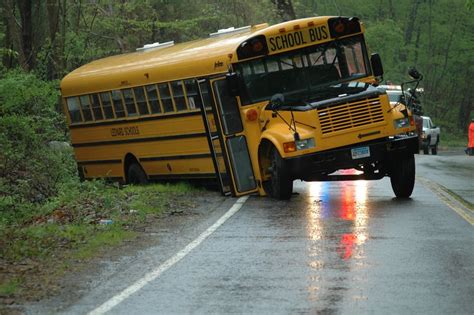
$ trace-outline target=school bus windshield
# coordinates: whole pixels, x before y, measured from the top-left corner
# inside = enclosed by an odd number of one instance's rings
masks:
[[[241,99],[243,105],[269,100],[274,95],[278,93],[283,94],[287,100],[303,100],[311,99],[315,101],[344,93],[351,94],[351,85],[346,84],[342,85],[340,83],[359,79],[369,75],[367,55],[363,37],[359,36],[347,38],[271,56],[264,57],[235,65],[235,70],[243,80],[245,90]],[[342,92],[341,87],[347,87]],[[337,86],[337,89],[331,88]]]

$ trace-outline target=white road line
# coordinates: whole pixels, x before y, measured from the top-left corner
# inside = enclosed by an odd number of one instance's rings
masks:
[[[147,274],[136,282],[95,309],[88,313],[90,315],[95,315],[104,314],[116,306],[149,283],[155,279],[182,259],[198,246],[208,237],[212,234],[241,208],[248,198],[248,196],[245,196],[238,199],[231,208],[210,227],[184,248],[155,269]]]

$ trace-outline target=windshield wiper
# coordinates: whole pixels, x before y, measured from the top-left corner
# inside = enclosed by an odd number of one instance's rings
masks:
[[[336,40],[328,44],[321,52],[321,53],[312,65],[313,66],[315,66],[317,63],[326,52],[329,48],[334,48],[333,46],[339,47],[340,43]],[[334,58],[331,64],[333,64],[337,56],[337,54],[335,54]]]
[[[284,106],[285,102],[285,98],[283,94],[279,93],[273,95],[267,107],[284,122],[294,133],[294,137],[295,141],[301,140],[299,134],[297,131],[296,125],[298,124],[309,127],[316,130],[316,127],[300,122],[296,121],[294,117],[293,108],[292,106],[287,105],[291,115],[291,120],[292,121],[288,122],[280,115],[279,110]],[[300,99],[295,101],[301,102],[310,107],[310,104]],[[266,128],[268,122],[263,126],[262,131]],[[291,100],[286,99],[286,102],[290,102]]]
[[[269,105],[269,109],[271,109],[273,113],[275,113],[294,133],[294,140],[296,141],[300,140],[300,137],[297,131],[296,126],[296,120],[295,122],[293,111],[289,105],[289,109],[291,114],[291,120],[292,121],[288,122],[282,117],[278,111],[282,107],[285,102],[285,98],[283,94],[279,93],[273,95],[268,105]]]

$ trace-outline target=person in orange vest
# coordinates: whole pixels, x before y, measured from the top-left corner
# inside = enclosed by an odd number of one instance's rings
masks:
[[[467,154],[471,156],[473,156],[474,154],[474,118],[470,120],[472,121],[471,122],[469,126],[468,133],[468,145],[466,151]]]

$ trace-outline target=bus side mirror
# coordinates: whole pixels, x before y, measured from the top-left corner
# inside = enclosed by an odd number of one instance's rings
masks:
[[[240,91],[239,86],[239,78],[237,74],[238,73],[233,72],[226,74],[226,81],[228,92],[230,96],[237,96],[241,93],[238,92]]]
[[[371,55],[371,59],[370,59],[373,72],[374,76],[378,77],[379,76],[383,76],[383,68],[381,59],[379,54],[378,53],[374,53]]]
[[[410,68],[408,73],[413,79],[417,80],[421,78],[422,76],[418,71],[416,68]]]

